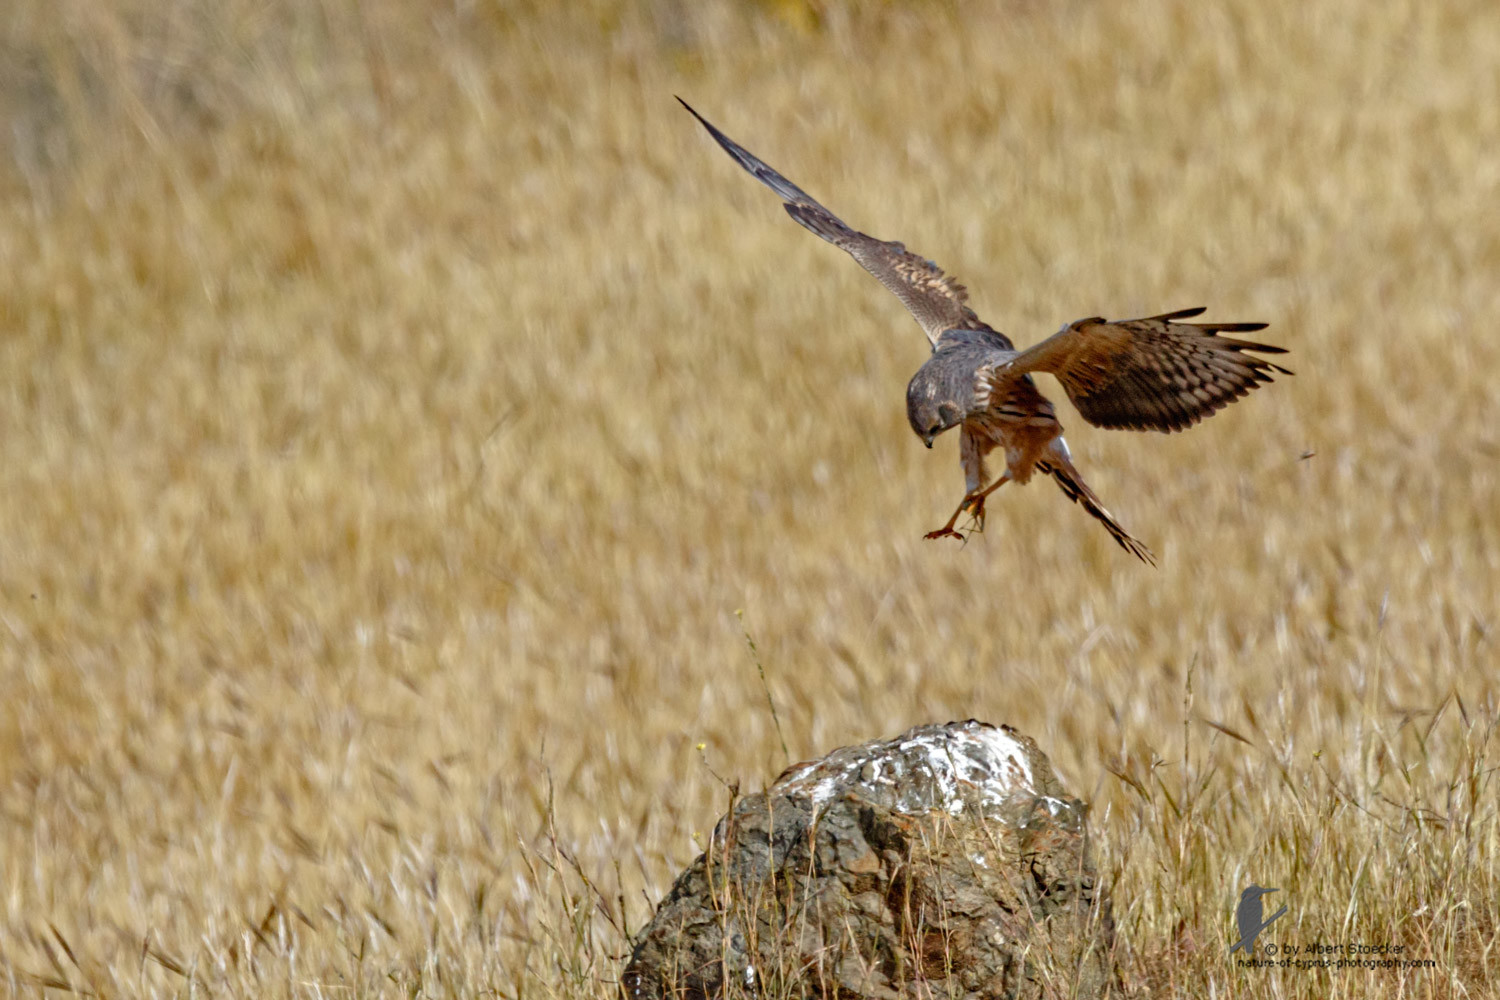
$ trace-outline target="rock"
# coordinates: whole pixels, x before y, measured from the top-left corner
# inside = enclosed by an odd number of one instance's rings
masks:
[[[1036,743],[1011,729],[973,721],[916,727],[898,738],[834,750],[827,758],[790,767],[767,791],[737,801],[715,828],[708,850],[681,875],[635,944],[620,984],[625,1000],[734,996],[871,998],[1095,998],[1122,993],[1114,959],[1112,918],[1087,848],[1084,805],[1066,794]]]

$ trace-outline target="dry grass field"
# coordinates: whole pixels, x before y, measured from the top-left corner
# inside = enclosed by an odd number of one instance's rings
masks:
[[[772,695],[794,761],[925,722],[970,717],[1012,724],[1036,738],[1091,810],[1133,992],[1180,997],[1476,997],[1500,995],[1500,392],[1500,9],[1486,0],[1131,2],[510,4],[493,0],[15,0],[0,11],[0,995],[610,998],[625,946],[726,806],[726,781],[758,789],[787,763],[765,696]],[[1296,372],[1180,436],[1089,429],[1048,379],[1081,470],[1161,566],[1140,565],[1046,482],[996,494],[985,533],[966,544],[924,542],[963,490],[953,435],[928,452],[906,427],[902,391],[928,347],[901,305],[839,252],[802,231],[675,103],[676,93],[863,230],[906,242],[969,284],[979,314],[1027,345],[1071,319],[1208,305],[1210,319],[1264,319]],[[1425,968],[1243,970],[1227,955],[1240,888],[1278,886],[1290,912],[1263,941],[1400,945]]]

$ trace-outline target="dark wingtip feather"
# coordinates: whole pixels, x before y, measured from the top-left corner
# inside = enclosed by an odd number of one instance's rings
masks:
[[[768,164],[733,140],[706,119],[679,96],[678,101],[695,117],[721,147],[745,170],[775,192],[785,201],[817,205],[816,201]]]
[[[1222,332],[1250,332],[1267,328],[1270,324],[1266,322],[1214,322],[1212,323],[1203,323],[1187,324],[1209,333]]]
[[[1289,353],[1288,349],[1277,346],[1248,341],[1239,340],[1231,338],[1215,338],[1212,342],[1215,346],[1241,352],[1246,351],[1275,355]]]
[[[1201,306],[1178,310],[1146,318],[1148,320],[1154,320],[1171,321],[1179,319],[1187,318],[1199,315],[1206,311],[1207,306]]]
[[[674,95],[681,105],[701,123],[719,143],[733,154],[733,147],[737,145],[679,96]]]

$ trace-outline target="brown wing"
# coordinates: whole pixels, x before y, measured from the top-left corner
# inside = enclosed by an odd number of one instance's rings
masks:
[[[899,298],[918,321],[932,344],[945,329],[989,329],[966,304],[967,290],[930,261],[906,250],[902,243],[883,241],[855,230],[775,170],[722,133],[679,97],[678,99],[737,163],[783,198],[787,213],[804,227],[847,252]]]
[[[1246,353],[1281,354],[1284,348],[1218,336],[1223,332],[1248,332],[1265,328],[1266,323],[1184,323],[1175,321],[1204,312],[1202,307],[1141,319],[1112,322],[1097,317],[1075,321],[1047,340],[1015,356],[1002,374],[1042,371],[1055,375],[1082,416],[1097,427],[1173,432],[1190,426],[1274,378],[1272,373],[1293,374],[1281,367]]]

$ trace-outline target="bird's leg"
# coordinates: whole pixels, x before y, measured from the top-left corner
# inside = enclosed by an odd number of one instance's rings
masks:
[[[966,511],[970,511],[974,518],[975,526],[972,530],[983,531],[985,509],[984,504],[985,498],[1010,479],[1008,473],[1003,475],[992,484],[980,492],[967,494],[963,499],[946,525],[925,535],[926,539],[935,539],[949,536],[964,538],[955,528],[957,521]]]
[[[1010,475],[1006,473],[1001,475],[995,482],[981,491],[967,496],[959,509],[961,513],[967,507],[974,516],[974,531],[983,532],[985,517],[985,499],[996,490],[1010,480]]]
[[[1001,475],[995,482],[978,493],[965,498],[966,502],[971,500],[977,502],[979,506],[979,514],[983,512],[983,502],[985,498],[1010,480],[1011,476],[1007,473]]]

